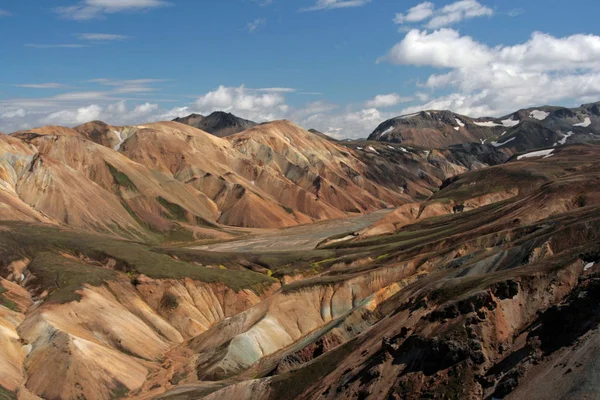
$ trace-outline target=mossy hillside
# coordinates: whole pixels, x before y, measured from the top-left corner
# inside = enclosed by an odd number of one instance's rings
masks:
[[[13,311],[20,311],[16,303],[5,297],[4,295],[7,291],[5,288],[0,286],[0,306],[3,306]],[[0,396],[0,400],[2,399],[1,394]]]
[[[178,279],[189,278],[208,283],[220,282],[235,290],[248,289],[258,290],[277,281],[265,275],[244,269],[236,270],[226,270],[201,266],[196,264],[177,260],[166,254],[156,251],[152,246],[96,234],[89,234],[56,227],[15,222],[0,222],[0,256],[5,263],[26,257],[31,260],[30,270],[38,277],[40,286],[52,291],[51,297],[60,303],[78,298],[73,292],[87,284],[98,285],[107,280],[116,279],[120,272],[101,267],[103,261],[111,258],[117,261],[117,269],[124,273],[142,274],[155,279]],[[84,258],[99,261],[93,264],[83,261]],[[205,266],[211,262],[202,262]]]

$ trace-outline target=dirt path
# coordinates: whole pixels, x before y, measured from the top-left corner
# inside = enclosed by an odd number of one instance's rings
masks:
[[[394,210],[388,209],[356,217],[325,221],[313,224],[270,231],[266,233],[257,234],[246,237],[240,240],[194,247],[191,249],[219,252],[228,252],[287,251],[311,250],[315,248],[317,244],[329,237],[347,232],[356,231],[364,228],[374,223]]]

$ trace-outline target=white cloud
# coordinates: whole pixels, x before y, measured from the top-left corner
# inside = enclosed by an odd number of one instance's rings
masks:
[[[105,91],[66,92],[52,97],[32,99],[13,99],[0,101],[0,131],[9,132],[50,124],[73,126],[97,119],[115,125],[138,124],[162,120],[169,120],[195,113],[207,115],[214,111],[222,111],[231,112],[240,117],[260,122],[282,119],[288,119],[305,128],[315,128],[338,138],[357,137],[366,137],[385,119],[392,117],[395,113],[384,113],[374,107],[367,107],[360,104],[344,107],[324,101],[313,101],[298,107],[289,106],[286,96],[292,95],[296,89],[281,87],[252,89],[244,86],[234,87],[222,86],[199,96],[193,103],[166,109],[155,103],[133,103],[118,99],[119,93],[115,90],[124,85],[148,85],[161,80],[145,79],[122,81],[106,79],[93,79],[92,83],[107,87]]]
[[[23,84],[19,84],[13,85],[17,87],[36,89],[56,89],[63,88],[66,86],[65,85],[58,83],[53,82],[49,82],[47,83]]]
[[[207,93],[201,96],[196,100],[195,105],[200,112],[206,114],[216,111],[224,111],[231,112],[244,118],[254,119],[260,122],[281,118],[288,111],[289,107],[286,103],[282,92],[276,89],[273,91],[250,89],[243,86],[237,87],[230,87],[220,86],[215,90]]]
[[[393,21],[400,25],[416,23],[422,22],[428,20],[423,26],[429,29],[436,29],[452,25],[468,19],[479,17],[490,16],[494,15],[494,10],[488,7],[483,5],[476,0],[460,0],[436,10],[434,4],[428,1],[420,4],[408,10],[406,14],[398,13]]]
[[[387,108],[398,104],[404,102],[408,102],[414,99],[410,97],[402,97],[395,93],[386,94],[378,95],[373,98],[365,103],[365,106],[369,108]]]
[[[266,25],[267,21],[265,18],[258,18],[253,21],[247,23],[247,29],[250,33],[254,32],[261,27],[265,25]]]
[[[446,94],[421,105],[402,110],[407,113],[423,109],[448,109],[470,115],[500,115],[522,107],[566,101],[578,101],[600,96],[600,36],[580,34],[559,38],[535,31],[526,42],[514,45],[490,47],[467,36],[461,36],[457,31],[447,28],[431,32],[415,30],[408,32],[403,40],[392,48],[384,59],[394,64],[426,66],[449,69],[446,73],[430,75],[422,85],[434,91],[439,90],[446,92],[453,88],[456,93]]]
[[[96,41],[117,41],[124,40],[129,38],[128,36],[116,34],[96,33],[82,33],[74,35],[81,40]]]
[[[371,2],[371,0],[317,0],[317,2],[314,6],[307,8],[302,9],[299,11],[317,11],[322,10],[342,8],[357,7],[365,5]]]
[[[443,29],[432,32],[415,30],[408,32],[403,40],[395,45],[382,60],[386,60],[394,64],[405,65],[430,66],[445,68],[455,68],[471,66],[482,66],[487,64],[491,57],[489,50],[485,45],[478,43],[468,36],[461,36],[457,31],[450,29]]]
[[[425,2],[409,9],[406,15],[399,13],[395,16],[394,22],[398,24],[410,23],[419,22],[431,17],[433,14],[435,7],[433,3],[429,2]]]
[[[515,8],[517,9],[513,9],[507,14],[511,17],[516,17],[521,15],[525,13],[525,10],[521,8]]]
[[[87,20],[101,18],[108,14],[123,12],[145,11],[155,8],[168,6],[171,4],[162,0],[84,0],[73,6],[59,7],[55,9],[57,13],[66,18],[77,20]]]

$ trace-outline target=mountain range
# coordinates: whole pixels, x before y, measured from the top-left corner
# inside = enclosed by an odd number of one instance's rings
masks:
[[[596,374],[600,339],[600,102],[571,109],[546,106],[517,111],[501,118],[472,118],[447,111],[429,110],[384,121],[366,140],[339,140],[284,120],[258,124],[221,112],[129,126],[114,126],[97,120],[74,127],[48,126],[0,135],[0,398],[39,399],[123,398],[192,399],[420,399],[424,398],[513,399],[584,398],[598,394]]]

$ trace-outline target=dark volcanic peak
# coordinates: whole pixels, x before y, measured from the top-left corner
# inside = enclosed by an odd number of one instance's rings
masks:
[[[201,123],[201,122],[205,117],[202,115],[194,113],[191,114],[185,117],[175,118],[173,121],[181,123],[195,127],[199,127],[197,125]]]
[[[564,145],[568,142],[587,142],[600,140],[600,103],[590,103],[571,109],[563,107],[546,106],[523,109],[499,118],[473,118],[448,111],[440,111],[430,110],[401,116],[385,121],[376,128],[369,138],[371,140],[435,148],[470,142],[490,143],[495,146],[520,151],[543,147]]]
[[[192,126],[219,137],[223,137],[238,133],[251,128],[257,125],[255,122],[243,119],[230,113],[218,111],[205,117],[198,114],[192,114],[189,116],[181,118],[176,118],[174,121],[186,124]]]
[[[477,120],[445,110],[441,111],[429,110],[397,117],[384,122],[370,135],[368,139],[390,142],[405,143],[418,146],[429,147],[443,147],[455,144],[470,142],[479,142],[490,138],[502,126],[499,122],[486,119]]]

